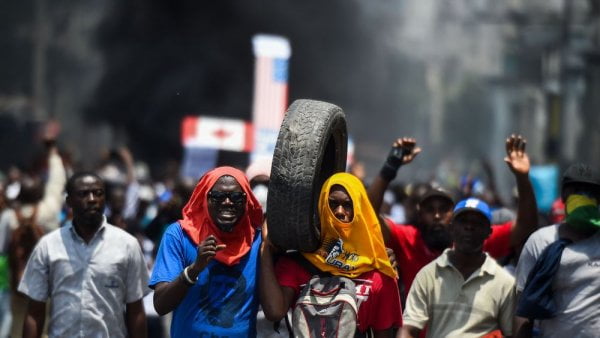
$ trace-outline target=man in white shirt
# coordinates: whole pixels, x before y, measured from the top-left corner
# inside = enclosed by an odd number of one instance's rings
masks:
[[[40,337],[43,328],[47,301],[51,301],[48,332],[50,337],[146,337],[146,319],[141,298],[150,291],[147,287],[148,276],[141,249],[136,239],[124,231],[107,223],[103,213],[105,202],[103,181],[94,173],[79,173],[70,178],[67,184],[67,203],[73,210],[73,220],[64,226],[44,236],[36,246],[28,262],[18,290],[30,298],[24,325],[24,337]]]
[[[598,337],[600,333],[600,213],[598,203],[600,199],[600,173],[586,164],[575,164],[568,168],[562,178],[561,197],[565,204],[566,217],[565,222],[541,228],[532,234],[525,244],[519,259],[516,272],[516,287],[519,297],[528,302],[520,301],[515,320],[515,337],[532,337],[533,319],[538,319],[542,337]],[[526,288],[531,271],[535,268],[533,276],[537,276],[550,292],[547,296],[551,299],[554,306],[549,308],[550,318],[542,313],[534,304],[549,304],[545,302],[539,302],[541,285]],[[566,242],[559,254],[549,256],[550,251],[545,251],[556,246],[561,240]],[[550,271],[548,264],[552,264],[556,268],[555,273],[539,278],[544,271]],[[527,309],[537,309],[533,312]],[[536,264],[539,259],[540,265]]]

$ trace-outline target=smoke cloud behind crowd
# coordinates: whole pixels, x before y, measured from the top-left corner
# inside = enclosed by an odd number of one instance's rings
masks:
[[[350,132],[357,146],[356,158],[365,162],[370,176],[375,173],[391,142],[399,135],[416,136],[425,152],[407,171],[420,179],[427,179],[440,174],[432,168],[457,166],[456,171],[469,171],[468,165],[457,165],[453,159],[489,159],[502,178],[509,179],[502,160],[504,136],[513,131],[525,133],[529,139],[533,160],[547,160],[546,137],[549,123],[541,84],[532,84],[541,76],[524,57],[515,61],[508,56],[521,48],[513,14],[526,12],[520,2],[501,5],[493,1],[438,2],[434,1],[237,1],[58,1],[36,0],[2,4],[0,38],[6,50],[0,58],[0,106],[4,127],[8,132],[0,147],[10,152],[10,144],[24,139],[10,130],[27,130],[20,121],[53,118],[60,121],[67,146],[81,162],[93,161],[85,156],[100,147],[110,148],[123,144],[129,145],[137,156],[154,166],[170,159],[180,160],[179,124],[182,117],[191,114],[251,119],[254,61],[250,39],[257,33],[277,34],[289,38],[292,49],[289,71],[289,101],[299,98],[325,100],[341,106],[347,114]],[[543,6],[538,0],[539,13],[553,15],[562,8],[552,2]],[[6,160],[24,159],[13,151]]]

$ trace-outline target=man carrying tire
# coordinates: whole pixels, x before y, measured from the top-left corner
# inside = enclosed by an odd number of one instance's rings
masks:
[[[259,249],[262,241],[259,228],[263,218],[261,206],[253,194],[247,179],[241,171],[231,167],[219,167],[208,172],[200,180],[183,210],[183,219],[170,225],[163,236],[149,286],[155,289],[154,304],[160,316],[173,311],[171,337],[256,337],[256,317],[258,306],[256,277],[259,260]]]
[[[395,281],[396,275],[387,255],[377,218],[371,206],[364,188],[359,179],[347,173],[337,173],[324,182],[319,198],[318,209],[321,227],[321,237],[319,247],[315,252],[303,253],[295,258],[283,256],[274,265],[273,260],[273,247],[269,240],[265,239],[261,248],[260,297],[265,315],[269,320],[280,321],[291,307],[295,309],[292,324],[294,335],[298,337],[317,336],[336,336],[353,337],[347,332],[355,332],[357,337],[362,337],[372,330],[375,337],[393,337],[392,329],[401,326],[401,308],[397,285]],[[316,320],[320,313],[327,313],[332,308],[321,308],[316,312],[299,312],[298,308],[307,304],[301,302],[300,295],[306,293],[307,283],[310,288],[315,277],[326,278],[330,276],[351,279],[345,285],[351,284],[356,290],[354,302],[351,306],[356,308],[354,320],[349,319],[338,322],[330,319],[337,316],[322,317]],[[265,228],[263,236],[267,233]]]
[[[436,258],[447,248],[451,247],[452,241],[448,227],[451,221],[454,202],[447,192],[432,189],[422,197],[418,205],[418,214],[419,224],[413,225],[404,225],[394,224],[389,220],[380,220],[382,232],[388,246],[394,250],[405,290],[409,290],[418,271]],[[516,221],[492,226],[492,232],[484,243],[483,250],[495,258],[503,257],[509,254],[511,249],[520,246],[537,227],[537,208],[532,186],[528,176],[530,166],[529,157],[525,151],[526,141],[520,136],[513,135],[506,140],[506,154],[505,161],[516,179],[519,196],[518,208]],[[421,151],[414,138],[399,138],[393,145],[392,149],[384,165],[368,191],[374,209],[378,212],[382,203],[383,195],[389,184],[395,177],[398,169],[403,165],[409,164]]]

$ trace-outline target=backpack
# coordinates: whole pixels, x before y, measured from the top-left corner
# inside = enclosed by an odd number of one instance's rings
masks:
[[[339,337],[343,338],[354,337],[357,326],[357,315],[358,311],[355,284],[351,279],[342,276],[324,275],[314,275],[302,290],[293,310],[292,319],[293,337]]]

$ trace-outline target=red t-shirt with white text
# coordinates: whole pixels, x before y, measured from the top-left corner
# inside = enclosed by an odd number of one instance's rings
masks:
[[[376,270],[374,270],[361,274],[359,277],[352,279],[356,285],[356,289],[358,313],[358,330],[364,333],[367,329],[382,330],[402,326],[402,313],[398,289],[396,281],[392,278]],[[301,290],[309,281],[312,276],[308,271],[291,258],[283,256],[279,259],[275,266],[275,272],[278,282],[281,286],[293,288],[295,294],[294,299],[297,299]]]

